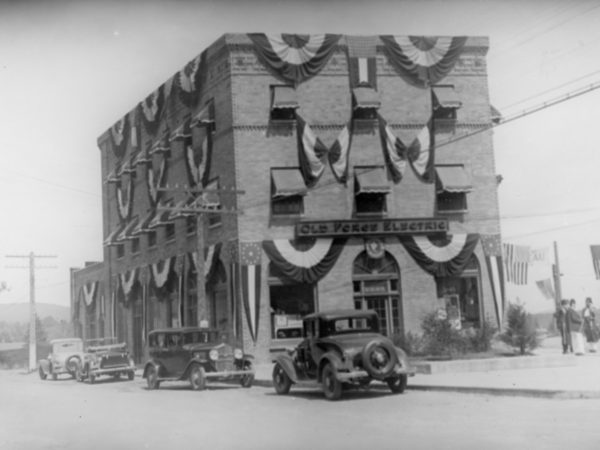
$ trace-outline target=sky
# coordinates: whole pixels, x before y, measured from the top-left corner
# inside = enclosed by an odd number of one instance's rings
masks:
[[[597,131],[600,114],[600,47],[600,2],[596,1],[330,1],[120,1],[0,1],[0,205],[0,283],[5,281],[9,289],[0,293],[0,303],[29,302],[28,260],[6,255],[47,255],[37,261],[35,301],[69,305],[69,269],[102,259],[102,238],[100,154],[96,142],[99,136],[139,102],[224,33],[258,32],[423,35],[465,35],[490,37],[490,47],[487,55],[490,102],[510,121],[494,129],[496,172],[504,177],[499,189],[503,241],[547,250],[553,259],[552,245],[556,241],[560,260],[563,296],[582,300],[589,295],[600,305],[600,282],[594,279],[589,244],[600,244],[600,151],[600,135]],[[531,312],[551,310],[554,302],[544,299],[533,282],[550,276],[550,260],[531,266],[528,286],[507,285],[508,301],[522,301]],[[523,113],[555,102],[543,110],[520,117]]]

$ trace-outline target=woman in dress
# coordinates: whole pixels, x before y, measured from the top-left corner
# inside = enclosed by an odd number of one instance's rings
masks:
[[[596,343],[598,342],[600,335],[599,337],[598,327],[595,321],[595,309],[592,304],[592,300],[589,296],[586,300],[586,304],[585,307],[582,311],[583,323],[583,332],[585,336],[588,346],[589,352],[596,352]]]
[[[567,319],[569,323],[569,328],[570,328],[573,351],[576,355],[583,355],[585,351],[585,346],[582,332],[583,320],[581,316],[576,309],[576,301],[573,299],[571,299],[570,304],[570,308],[567,314]]]

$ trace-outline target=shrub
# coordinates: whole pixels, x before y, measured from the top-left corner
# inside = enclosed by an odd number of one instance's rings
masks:
[[[522,355],[538,347],[541,343],[541,339],[537,333],[534,319],[532,315],[526,311],[524,305],[519,303],[509,303],[507,314],[507,319],[505,331],[499,336],[501,341],[519,350],[520,354]]]
[[[472,335],[469,337],[471,350],[477,352],[487,352],[491,350],[491,344],[493,339],[497,332],[497,329],[493,322],[486,318],[481,325],[480,328],[475,328]]]
[[[435,311],[425,315],[421,325],[423,331],[424,351],[428,354],[438,356],[442,355],[451,356],[469,351],[469,338],[455,328],[449,320],[440,317],[438,313]]]
[[[415,356],[423,354],[423,337],[419,334],[408,331],[405,334],[397,333],[392,336],[392,340],[395,345],[401,348],[406,352],[408,356]]]

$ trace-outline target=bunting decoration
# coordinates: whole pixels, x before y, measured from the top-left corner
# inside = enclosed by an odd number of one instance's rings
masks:
[[[555,298],[555,293],[553,287],[552,280],[549,278],[542,280],[535,281],[538,288],[546,300],[554,300]]]
[[[402,179],[406,168],[407,160],[407,148],[400,139],[395,136],[386,121],[379,115],[378,116],[380,137],[385,161],[394,183],[399,183]]]
[[[113,152],[117,158],[122,158],[126,152],[130,129],[129,128],[129,115],[126,115],[110,128],[110,136],[112,148]]]
[[[595,276],[597,280],[600,280],[600,245],[592,245],[590,246],[592,258]]]
[[[300,169],[307,187],[312,187],[317,183],[324,171],[325,167],[323,159],[328,149],[314,133],[307,123],[297,114],[297,126],[298,152]]]
[[[418,87],[425,88],[437,83],[441,80],[452,70],[460,55],[466,42],[467,37],[447,37],[403,36],[381,35],[380,37],[391,64],[412,84]]]
[[[435,145],[434,143],[433,122],[433,118],[431,118],[421,130],[417,136],[408,148],[408,158],[413,169],[418,178],[423,182],[428,183],[433,183],[435,179],[434,152]]]
[[[230,265],[230,274],[229,278],[230,288],[230,308],[232,319],[232,323],[233,337],[234,339],[238,338],[239,334],[239,311],[238,304],[239,306],[238,291],[237,286],[239,286],[239,272],[238,274],[239,265],[232,261]]]
[[[530,249],[530,257],[529,259],[531,263],[548,263],[549,261],[549,256],[550,250],[547,246],[542,248],[534,248]]]
[[[241,281],[240,286],[240,292],[243,303],[249,331],[253,342],[256,343],[258,335],[260,311],[260,296],[261,274],[261,256],[260,243],[256,242],[242,242],[240,245]]]
[[[295,85],[299,84],[318,74],[330,59],[341,35],[327,34],[302,35],[294,34],[274,34],[250,33],[249,37],[254,44],[259,60],[276,76]]]
[[[346,239],[318,238],[320,239],[272,240],[263,241],[263,248],[270,260],[279,271],[289,278],[299,283],[316,283],[328,273],[335,264],[344,247]]]
[[[185,138],[183,142],[186,165],[188,174],[189,184],[195,187],[204,187],[208,183],[208,179],[210,175],[210,170],[212,154],[212,133],[209,127],[205,126],[201,126],[192,128],[192,137]]]
[[[166,258],[166,259],[150,265],[151,278],[155,287],[159,289],[163,288],[168,280],[172,269],[175,257]]]
[[[346,184],[348,178],[349,162],[349,156],[352,138],[352,119],[344,127],[333,144],[329,149],[328,154],[328,160],[332,171],[337,181],[341,183]]]
[[[156,207],[161,197],[161,192],[158,188],[164,187],[166,179],[167,167],[168,169],[167,160],[163,155],[160,159],[160,164],[158,168],[155,168],[155,158],[152,158],[151,164],[147,164],[146,176],[146,180],[150,202],[153,207]]]
[[[348,63],[348,69],[350,77],[350,87],[355,88],[361,86],[369,86],[374,89],[377,89],[376,68],[377,43],[378,39],[377,36],[346,36]]]
[[[160,121],[165,106],[164,87],[162,84],[160,87],[141,102],[139,103],[137,108],[139,117],[141,117],[145,127],[146,132],[151,136],[155,136],[159,128],[161,122]]]
[[[482,246],[485,258],[488,275],[490,280],[499,329],[501,328],[504,315],[505,304],[504,275],[502,260],[502,253],[501,238],[499,234],[494,235],[481,235]]]
[[[91,307],[95,299],[96,294],[98,286],[98,282],[96,281],[94,282],[89,282],[82,286],[82,290],[84,301],[87,307]]]
[[[514,245],[509,243],[503,243],[503,252],[506,277],[507,282],[517,285],[523,285],[527,284],[528,272],[528,267],[530,260],[530,248],[527,246]]]
[[[117,191],[117,195],[116,195],[118,207],[118,211],[121,221],[127,221],[131,215],[132,207],[133,192],[134,188],[133,177],[129,174],[128,180],[125,184],[124,188],[121,180],[116,184]]]
[[[201,88],[202,81],[201,79],[206,69],[206,52],[203,52],[202,54],[191,61],[181,70],[174,76],[173,83],[178,95],[179,100],[187,107],[192,107],[197,103]]]
[[[437,240],[432,240],[427,236],[401,236],[400,240],[406,250],[421,268],[436,277],[450,277],[460,275],[471,257],[476,246],[479,241],[479,234],[455,234],[448,237],[450,242],[444,243]]]
[[[124,273],[119,274],[119,279],[121,288],[124,294],[125,302],[128,302],[129,296],[132,291],[133,287],[137,280],[138,276],[138,267]]]
[[[214,274],[217,266],[217,263],[220,257],[220,252],[222,245],[221,241],[213,245],[211,245],[204,248],[204,274],[205,280],[209,280]],[[190,258],[197,273],[199,267],[198,256],[198,252],[191,252]]]

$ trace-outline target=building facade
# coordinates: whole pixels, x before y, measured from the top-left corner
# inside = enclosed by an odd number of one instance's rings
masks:
[[[302,315],[335,308],[369,308],[378,311],[383,332],[389,336],[419,331],[424,314],[443,309],[458,327],[481,327],[486,319],[499,326],[503,312],[503,288],[500,267],[500,224],[491,127],[495,118],[488,97],[486,62],[488,39],[483,37],[437,37],[313,35],[268,35],[227,33],[133,108],[97,140],[102,158],[104,261],[72,272],[72,299],[75,328],[83,338],[115,335],[128,343],[138,361],[144,360],[146,332],[158,327],[188,325],[215,326],[263,362],[299,338]]]

